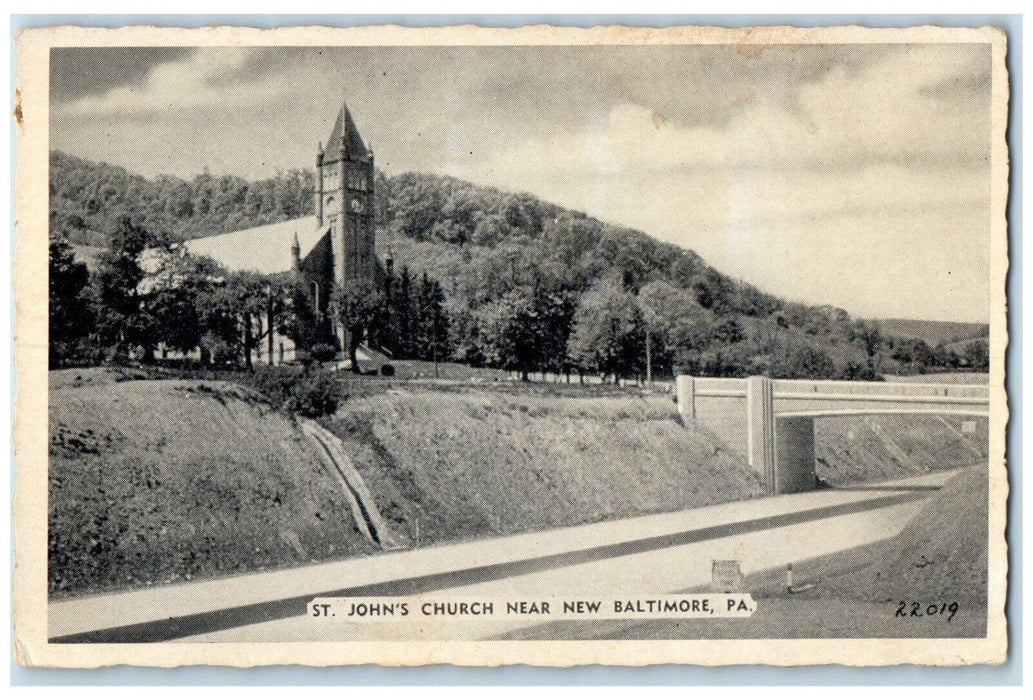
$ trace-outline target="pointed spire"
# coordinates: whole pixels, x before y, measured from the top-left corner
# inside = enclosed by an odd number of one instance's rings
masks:
[[[342,151],[346,152],[350,158],[363,158],[367,155],[368,151],[361,137],[346,103],[342,103],[327,144],[326,151],[322,151],[326,157],[332,156]]]
[[[301,249],[297,233],[295,230],[291,250],[291,260],[292,270],[296,272],[300,270],[301,258]]]

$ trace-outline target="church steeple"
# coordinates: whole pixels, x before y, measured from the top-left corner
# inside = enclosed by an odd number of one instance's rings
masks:
[[[375,177],[374,156],[363,140],[347,104],[342,103],[332,127],[328,140],[320,143],[317,153],[316,214],[319,227],[330,234],[334,284],[340,287],[355,279],[374,281],[377,277],[375,250],[375,200],[374,195]]]
[[[356,160],[364,160],[370,154],[361,137],[346,103],[342,103],[325,149],[320,151],[324,162],[340,159],[342,155],[347,159]]]
[[[333,273],[333,284],[340,289],[351,280],[375,281],[377,277],[375,250],[375,204],[374,191],[375,179],[374,156],[364,143],[347,104],[342,103],[325,146],[320,142],[317,152],[316,214],[319,227],[329,233]],[[348,347],[345,329],[338,328],[342,347]]]

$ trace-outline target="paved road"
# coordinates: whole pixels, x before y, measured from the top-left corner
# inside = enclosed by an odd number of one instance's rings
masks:
[[[768,498],[584,526],[393,553],[333,563],[58,602],[49,605],[49,635],[54,642],[239,641],[290,641],[400,638],[404,628],[396,623],[358,628],[317,623],[306,615],[308,601],[317,596],[399,595],[447,591],[450,595],[485,596],[583,595],[624,592],[640,595],[682,590],[709,582],[711,559],[739,559],[746,573],[853,547],[895,535],[951,473],[937,473],[862,489],[825,491]],[[480,639],[508,631],[513,625],[480,620],[452,622],[419,631],[425,638]]]

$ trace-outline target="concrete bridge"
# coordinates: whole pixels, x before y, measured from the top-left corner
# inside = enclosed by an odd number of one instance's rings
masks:
[[[702,378],[683,375],[676,379],[678,410],[684,420],[694,420],[709,428],[731,448],[743,450],[749,464],[761,474],[772,493],[792,493],[815,489],[814,465],[815,457],[814,419],[820,417],[865,415],[908,414],[956,415],[972,417],[981,427],[979,435],[986,436],[989,416],[989,386],[907,383],[796,380],[775,380],[760,376],[741,379]]]

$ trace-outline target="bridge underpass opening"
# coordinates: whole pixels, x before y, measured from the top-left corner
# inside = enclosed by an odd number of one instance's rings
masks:
[[[764,377],[742,379],[702,378],[683,375],[677,378],[678,409],[684,421],[692,420],[709,428],[733,450],[739,450],[764,481],[772,494],[806,491],[816,488],[815,467],[815,420],[833,417],[882,416],[959,416],[975,422],[984,442],[988,442],[989,386],[908,383],[790,380],[774,380]],[[946,428],[965,440],[960,431],[945,422]]]

